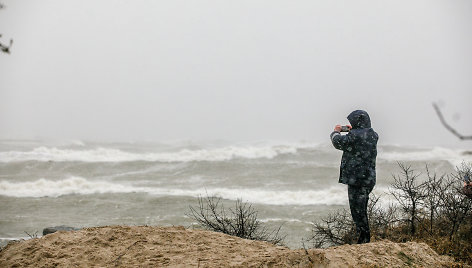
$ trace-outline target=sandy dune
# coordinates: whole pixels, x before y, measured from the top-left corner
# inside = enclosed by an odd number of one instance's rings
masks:
[[[11,243],[0,252],[0,267],[111,267],[115,266],[130,267],[282,267],[451,267],[453,259],[437,254],[425,244],[412,242],[406,243],[396,243],[384,241],[361,245],[348,245],[324,249],[304,250],[292,250],[263,242],[247,240],[209,231],[186,229],[181,227],[117,226],[86,228],[79,231],[59,232],[34,239]]]

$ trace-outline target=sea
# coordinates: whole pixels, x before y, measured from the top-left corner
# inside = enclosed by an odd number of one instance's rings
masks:
[[[214,197],[221,198],[221,204],[228,210],[233,209],[237,200],[248,203],[257,213],[257,217],[270,231],[281,226],[280,235],[286,235],[285,244],[291,248],[301,248],[304,240],[310,237],[313,223],[338,209],[347,208],[347,186],[338,183],[339,167],[342,152],[335,149],[329,142],[321,143],[307,141],[291,142],[260,141],[243,143],[222,141],[202,142],[187,141],[114,143],[105,142],[24,140],[0,140],[0,240],[3,245],[12,240],[41,237],[43,228],[62,225],[78,228],[111,225],[183,226],[194,229],[196,221],[190,216],[191,207],[197,208],[199,198]],[[393,176],[400,173],[398,161],[410,165],[414,170],[424,174],[426,164],[430,171],[440,174],[451,174],[463,161],[472,163],[472,155],[464,150],[438,147],[407,146],[379,144],[377,162],[377,184],[373,191],[385,205],[393,200],[389,192]]]

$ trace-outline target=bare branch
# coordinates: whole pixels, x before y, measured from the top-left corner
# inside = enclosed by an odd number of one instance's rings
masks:
[[[10,49],[13,43],[13,41],[14,40],[10,39],[10,42],[8,46],[1,43],[0,44],[0,50],[5,53],[10,54]]]
[[[10,54],[10,49],[13,43],[13,39],[10,39],[9,44],[8,46],[1,43],[0,44],[0,50],[5,53]],[[0,3],[0,9],[4,9],[5,7],[6,6],[2,3]],[[0,35],[0,39],[2,37],[1,33]]]
[[[459,133],[446,122],[437,104],[433,102],[433,106],[440,120],[444,127],[460,139],[463,140],[472,140],[472,135],[468,136],[461,135],[460,133]]]
[[[33,233],[29,233],[26,231],[24,231],[31,239],[38,238],[38,231],[36,231]]]

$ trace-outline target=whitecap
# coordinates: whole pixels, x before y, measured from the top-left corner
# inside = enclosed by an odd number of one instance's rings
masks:
[[[240,199],[245,202],[275,205],[342,205],[346,204],[346,192],[343,186],[338,186],[317,190],[272,190],[264,188],[225,188],[221,187],[217,188],[182,189],[159,187],[134,186],[130,184],[124,184],[106,181],[102,180],[98,181],[91,180],[81,177],[70,177],[65,179],[55,181],[43,178],[34,181],[22,182],[12,182],[4,180],[0,181],[0,195],[16,197],[57,197],[65,195],[74,194],[88,195],[88,194],[121,193],[129,193],[138,192],[161,196],[183,196],[198,197],[213,196],[220,197],[224,199],[235,200]]]
[[[29,151],[14,151],[0,152],[0,162],[39,161],[52,161],[61,162],[68,161],[91,162],[118,162],[141,161],[172,162],[211,161],[225,161],[237,158],[246,159],[266,158],[271,159],[282,154],[293,154],[297,152],[298,147],[291,145],[279,145],[275,146],[264,146],[260,147],[248,146],[232,146],[210,149],[199,149],[195,150],[185,149],[175,152],[150,152],[142,153],[128,152],[118,149],[101,147],[89,150],[66,149],[62,149],[55,147],[48,147],[42,146]]]

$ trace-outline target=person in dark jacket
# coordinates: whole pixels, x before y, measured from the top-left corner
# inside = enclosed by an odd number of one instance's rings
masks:
[[[368,113],[362,110],[356,110],[349,114],[348,119],[351,125],[350,130],[347,135],[341,135],[341,126],[337,125],[331,135],[331,141],[335,148],[343,151],[340,169],[339,183],[348,184],[348,195],[351,214],[359,236],[358,243],[366,243],[370,242],[370,232],[367,213],[367,207],[369,195],[376,183],[376,163],[378,135],[371,127],[371,121]]]

